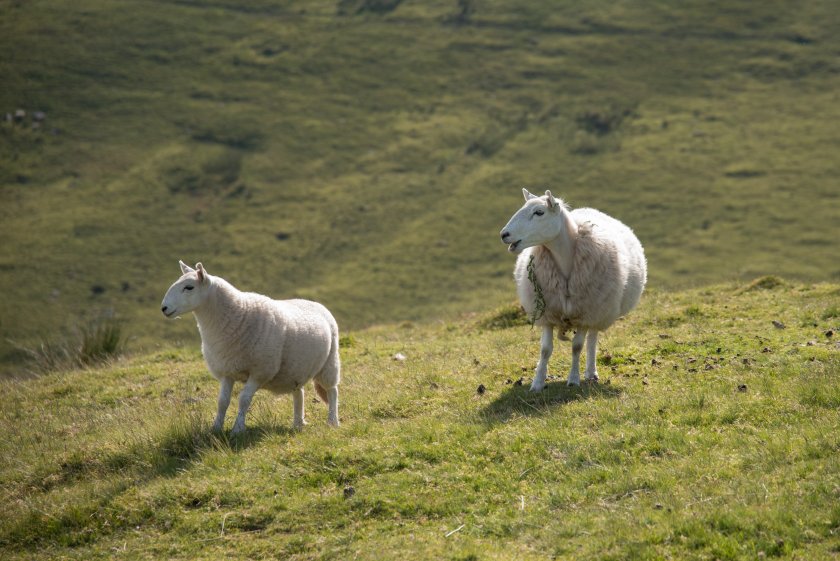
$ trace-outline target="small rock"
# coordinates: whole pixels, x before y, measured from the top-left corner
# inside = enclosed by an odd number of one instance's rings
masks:
[[[660,510],[664,507],[663,506],[661,503],[656,503],[654,506],[655,509]]]
[[[834,331],[832,330],[828,330],[825,332],[825,336],[828,338],[829,338],[833,337],[834,333]]]
[[[746,392],[747,390],[747,385],[745,384],[740,384],[738,387],[738,391],[741,392]]]
[[[779,321],[775,320],[773,320],[772,323],[776,329],[784,329],[786,328],[785,324]]]
[[[430,384],[430,389],[435,390],[439,388],[439,386],[437,383],[433,382],[431,383]]]
[[[516,386],[522,386],[523,384],[523,380],[524,380],[521,376],[519,379],[515,381],[513,385]]]
[[[17,121],[21,121],[25,118],[26,114],[26,111],[22,109],[17,109],[14,113],[14,119]]]
[[[651,364],[652,366],[656,366],[660,364],[661,363],[654,358],[652,359],[651,360]]]
[[[356,491],[355,491],[354,487],[350,486],[348,486],[344,488],[343,493],[344,499],[349,499],[354,496]]]
[[[816,341],[812,340],[809,340],[806,344],[806,346],[812,346],[816,345]]]
[[[719,354],[722,352],[722,348],[720,347],[719,346],[716,350],[716,353]]]
[[[670,339],[671,337],[670,335],[666,334],[659,334],[659,338],[662,339]]]
[[[34,111],[32,115],[33,120],[39,122],[44,121],[46,118],[46,113],[42,111]]]
[[[770,353],[773,351],[768,347],[764,347],[762,350],[763,353]]]
[[[507,385],[509,385],[513,383],[511,379],[508,378],[505,383]]]
[[[480,395],[483,395],[486,391],[486,389],[484,385],[482,384],[480,384],[477,389],[477,393]]]
[[[742,362],[745,365],[749,365],[751,361],[750,360],[749,358],[744,358],[743,357]]]
[[[406,360],[408,358],[403,353],[399,352],[392,356],[392,360],[402,362]]]
[[[647,377],[644,377],[642,380],[642,384],[646,386],[650,384],[649,383]]]
[[[705,364],[704,366],[704,370],[707,371],[713,370],[715,367],[714,365],[710,364]]]

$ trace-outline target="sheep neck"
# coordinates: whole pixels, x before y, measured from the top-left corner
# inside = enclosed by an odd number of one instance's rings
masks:
[[[561,219],[563,223],[560,234],[555,238],[544,245],[551,255],[559,269],[560,273],[567,282],[572,272],[576,241],[578,236],[578,225],[566,211],[562,211]]]
[[[214,339],[219,338],[229,339],[237,333],[244,318],[244,314],[234,312],[239,308],[237,304],[239,291],[221,278],[208,276],[210,283],[210,292],[205,302],[194,311],[202,338],[209,337]]]

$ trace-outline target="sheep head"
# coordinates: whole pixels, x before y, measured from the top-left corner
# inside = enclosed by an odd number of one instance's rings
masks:
[[[545,244],[558,237],[563,232],[568,210],[567,206],[561,199],[555,198],[548,189],[543,196],[535,196],[523,188],[525,203],[510,219],[501,232],[501,240],[508,245],[509,251],[518,254],[526,248]]]
[[[197,263],[195,268],[190,267],[179,260],[182,276],[170,286],[162,301],[161,310],[166,317],[173,318],[193,311],[201,305],[207,297],[210,283],[209,277],[201,263]]]

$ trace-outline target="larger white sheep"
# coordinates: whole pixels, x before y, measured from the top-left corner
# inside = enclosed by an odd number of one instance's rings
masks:
[[[221,384],[214,430],[222,430],[234,382],[239,381],[245,384],[239,396],[239,411],[232,430],[234,434],[244,431],[246,415],[254,393],[259,389],[266,389],[276,394],[294,392],[294,427],[301,428],[304,424],[304,385],[312,379],[317,393],[328,405],[328,424],[338,427],[338,386],[340,379],[339,339],[337,323],[331,313],[321,304],[306,300],[275,300],[259,294],[242,292],[220,277],[209,275],[199,262],[194,269],[179,261],[182,275],[168,290],[162,302],[161,312],[170,319],[190,312],[195,313],[202,342],[202,351],[209,371]]]
[[[553,351],[553,331],[556,327],[562,340],[569,329],[575,330],[572,342],[572,362],[567,385],[580,385],[579,360],[585,337],[587,345],[585,380],[597,381],[596,356],[598,332],[604,330],[636,306],[646,283],[647,265],[642,245],[629,227],[596,209],[582,208],[571,211],[565,203],[547,191],[544,196],[536,196],[523,189],[526,202],[501,231],[501,239],[517,257],[514,274],[520,302],[535,324],[542,326],[541,352],[531,387],[531,391],[541,391],[545,385],[548,361]]]

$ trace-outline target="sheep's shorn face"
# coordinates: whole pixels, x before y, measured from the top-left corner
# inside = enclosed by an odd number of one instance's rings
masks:
[[[550,191],[546,191],[545,196],[536,196],[523,189],[526,202],[511,218],[501,231],[501,240],[508,245],[509,251],[519,255],[526,248],[545,244],[560,235],[563,226],[560,210],[561,205],[566,205],[562,201],[552,196]]]
[[[164,315],[169,318],[174,318],[193,311],[206,299],[209,284],[206,273],[200,262],[194,269],[179,261],[183,275],[169,288],[162,301],[161,310]]]

